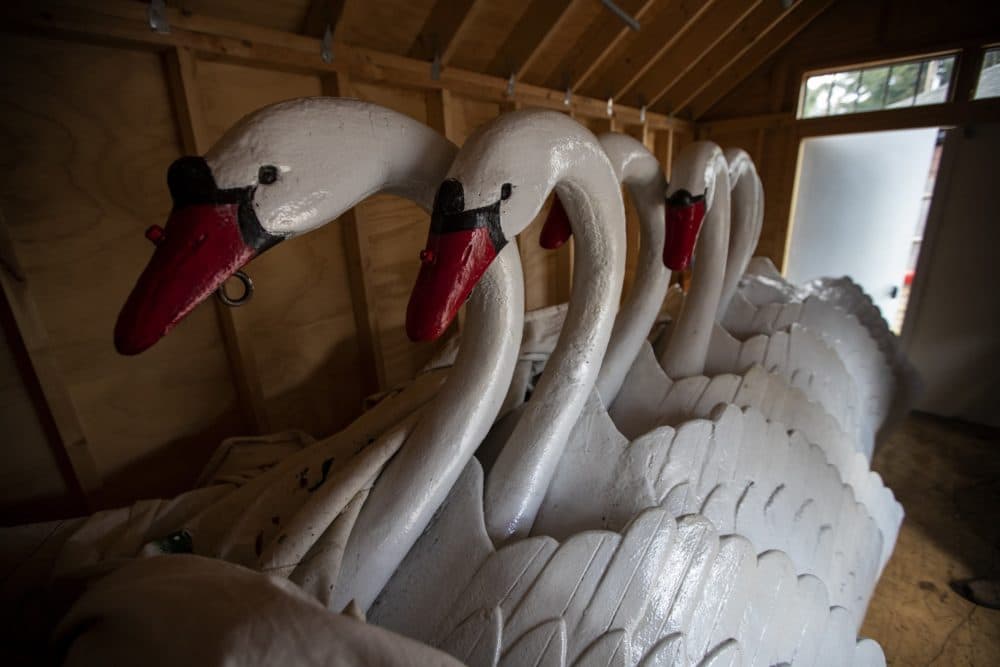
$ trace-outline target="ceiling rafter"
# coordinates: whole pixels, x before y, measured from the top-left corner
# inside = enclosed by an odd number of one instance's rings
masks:
[[[660,91],[650,98],[648,105],[674,113],[679,113],[703,90],[728,68],[739,59],[756,43],[765,38],[772,29],[791,12],[794,5],[785,6],[776,2],[763,2],[741,20],[733,30],[715,45],[713,49],[685,73],[679,73],[664,84]]]
[[[336,30],[345,7],[347,0],[311,0],[303,23],[302,34],[312,37],[323,37],[327,26],[330,25],[332,33],[336,36]]]
[[[710,9],[691,22],[688,30],[668,49],[664,51],[641,73],[637,72],[633,77],[616,91],[616,97],[631,100],[641,99],[648,105],[656,104],[655,98],[671,80],[684,74],[703,58],[742,21],[747,14],[761,4],[762,0],[718,0]],[[767,0],[779,6],[778,0]]]
[[[437,0],[428,15],[417,37],[408,52],[409,57],[424,60],[431,60],[438,55],[442,66],[447,65],[456,52],[462,32],[476,8],[484,0]]]
[[[748,76],[759,68],[776,52],[786,44],[828,8],[834,0],[797,0],[790,12],[770,30],[766,39],[758,40],[739,58],[718,76],[693,99],[689,106],[690,116],[695,119],[700,118],[725,95],[731,91]]]
[[[606,59],[622,41],[626,39],[631,30],[618,19],[602,8],[602,12],[594,19],[582,36],[553,71],[546,83],[549,87],[560,88],[568,86],[575,91]],[[656,4],[656,0],[619,0],[617,4],[626,12],[641,21],[652,6]],[[580,69],[581,64],[585,65],[584,69]]]
[[[639,32],[630,39],[621,43],[617,49],[613,48],[616,57],[608,58],[610,51],[605,56],[607,63],[603,68],[591,67],[587,77],[579,82],[581,92],[600,97],[618,96],[618,92],[630,82],[647,71],[664,52],[671,48],[697,19],[712,6],[715,0],[681,0],[660,5],[656,10],[652,11]]]
[[[558,33],[561,25],[576,7],[592,0],[533,0],[522,15],[492,61],[487,68],[487,73],[499,76],[513,74],[519,79],[548,44]]]

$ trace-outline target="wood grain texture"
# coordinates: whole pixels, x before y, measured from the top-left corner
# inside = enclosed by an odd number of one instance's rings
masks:
[[[120,307],[149,256],[151,250],[142,232],[150,223],[162,223],[170,207],[163,169],[180,154],[160,58],[156,54],[9,37],[0,47],[7,65],[0,74],[0,131],[7,148],[2,159],[9,176],[0,187],[0,196],[17,253],[22,262],[48,338],[46,351],[63,380],[100,475],[120,486],[144,476],[150,493],[169,485],[200,467],[199,455],[207,456],[218,434],[237,425],[235,398],[224,352],[210,306],[197,309],[170,336],[142,357],[126,358],[115,353],[111,333]],[[153,464],[149,457],[182,450],[195,455],[176,465]]]
[[[640,76],[649,68],[653,66],[657,58],[680,38],[695,20],[711,7],[715,0],[681,0],[667,3],[644,3],[636,7],[637,13],[639,9],[646,9],[642,16],[644,27],[638,32],[619,32],[603,54],[590,65],[576,82],[581,92],[601,97],[616,95],[631,81]],[[606,18],[613,26],[615,21]]]

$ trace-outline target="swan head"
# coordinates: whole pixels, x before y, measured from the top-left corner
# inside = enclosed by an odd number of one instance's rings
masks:
[[[595,169],[605,169],[613,180],[613,169],[593,134],[565,115],[553,111],[527,110],[505,114],[480,128],[462,146],[437,194],[427,243],[421,254],[422,265],[407,308],[407,333],[412,340],[433,340],[443,333],[482,276],[507,242],[525,229],[537,215],[558,182],[562,198],[571,197],[570,206],[582,195],[578,186],[564,177],[585,157],[597,158]]]
[[[136,354],[153,345],[246,263],[283,240],[319,228],[374,192],[384,191],[405,196],[424,204],[454,155],[454,147],[434,131],[401,114],[362,101],[333,98],[304,98],[267,106],[245,117],[224,135],[206,155],[182,157],[170,166],[167,179],[174,206],[164,227],[152,226],[146,233],[156,248],[120,313],[115,328],[115,346],[121,354]]]
[[[688,144],[679,154],[674,164],[672,178],[667,194],[665,213],[665,235],[663,253],[664,266],[674,271],[686,270],[689,266],[704,220],[714,201],[714,191],[720,168],[728,174],[728,165],[720,148],[712,142],[701,141]]]

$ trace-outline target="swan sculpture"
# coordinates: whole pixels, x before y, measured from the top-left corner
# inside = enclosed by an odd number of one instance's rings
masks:
[[[396,547],[400,561],[439,505],[492,422],[509,383],[520,336],[523,307],[520,265],[515,247],[498,248],[468,302],[469,337],[443,387],[439,378],[415,384],[368,412],[342,432],[304,448],[239,487],[217,486],[195,490],[169,502],[149,501],[75,522],[42,545],[57,560],[56,571],[118,557],[181,551],[226,560],[291,579],[326,605],[340,592],[349,600],[371,601],[396,567],[389,549]],[[167,225],[147,234],[158,242],[153,256],[123,308],[115,330],[115,343],[123,353],[136,354],[156,342],[245,262],[284,239],[307,232],[331,220],[372,193],[393,192],[428,207],[456,149],[433,130],[401,114],[356,100],[313,98],[276,104],[251,114],[229,131],[204,157],[183,158],[171,167],[168,179],[175,205]],[[364,577],[353,571],[349,580],[338,577],[345,540],[354,535],[383,539]],[[382,503],[381,484],[400,486],[387,495],[406,499],[404,511],[362,512],[364,505]],[[488,239],[486,227],[468,231],[472,238]],[[416,464],[404,454],[412,446],[418,455]]]
[[[559,538],[590,528],[620,529],[643,508],[663,506],[676,518],[690,512],[708,513],[722,529],[746,536],[761,548],[780,548],[789,552],[800,571],[816,573],[843,597],[835,600],[851,608],[859,622],[882,561],[880,530],[894,536],[900,518],[892,513],[874,526],[845,480],[871,492],[885,505],[886,490],[871,478],[866,465],[849,471],[855,476],[844,480],[828,465],[823,453],[800,436],[786,434],[779,423],[767,424],[759,412],[720,408],[706,401],[699,408],[716,422],[680,416],[667,427],[628,440],[618,432],[597,399],[589,403],[578,423],[538,515],[534,532]],[[636,198],[644,251],[659,264],[660,246],[648,243],[651,238],[662,243],[663,235],[649,230],[662,226],[664,181],[655,158],[636,140],[620,135],[603,135],[600,139],[618,174]],[[670,275],[661,269],[658,275],[641,264],[636,286],[615,323],[615,330],[649,331]],[[559,215],[548,218],[543,236],[553,246],[569,237],[562,227],[568,220]],[[748,258],[758,232],[751,231],[727,240],[731,251]],[[689,232],[671,251],[678,265],[685,263],[694,236]],[[688,172],[704,173],[704,164],[692,158],[677,165],[681,181],[690,177]],[[687,217],[705,208],[696,201],[675,214],[692,223],[685,228],[697,232],[699,219]],[[638,334],[636,346],[626,350],[625,363],[649,363],[659,373],[655,360],[635,359],[644,335]],[[705,239],[724,246],[724,218],[716,213],[713,223],[716,235]],[[717,150],[688,152],[688,156],[701,156],[720,166]],[[715,306],[703,302],[702,311],[713,320]],[[737,279],[742,268],[739,260],[730,263]],[[725,211],[725,206],[713,202],[712,212]],[[651,396],[628,395],[635,402]],[[890,509],[899,510],[889,494]],[[726,281],[736,289],[727,269]],[[554,320],[559,311],[548,310]],[[769,467],[757,462],[770,459]],[[499,439],[508,439],[504,428]]]
[[[856,354],[865,356],[865,362],[872,356],[870,349],[872,343],[877,347],[883,363],[891,369],[893,390],[891,402],[887,409],[882,405],[875,406],[878,415],[885,413],[875,439],[876,444],[884,441],[898,425],[918,398],[922,390],[919,374],[902,351],[897,338],[868,294],[849,277],[815,279],[800,287],[788,283],[768,258],[758,257],[750,262],[739,291],[741,299],[734,306],[734,313],[726,313],[726,319],[736,327],[744,326],[751,307],[762,313],[764,319],[773,314],[773,309],[787,304],[792,308],[817,309],[816,303],[824,303],[823,314],[828,316],[832,307],[834,316],[822,318],[834,330],[841,328],[848,330],[838,341],[855,341],[858,348],[844,351],[845,359]],[[881,377],[882,365],[876,360],[868,363],[876,369],[868,375]],[[784,318],[790,310],[778,314],[776,322]],[[792,315],[801,320],[808,315]]]
[[[373,621],[441,647],[470,664],[575,664],[718,660],[773,664],[797,656],[806,664],[816,659],[824,637],[846,639],[847,646],[829,647],[848,661],[880,660],[880,651],[867,642],[854,649],[852,614],[840,609],[830,610],[823,582],[809,575],[798,577],[788,557],[776,550],[759,556],[743,537],[720,538],[710,522],[697,514],[677,521],[663,508],[651,507],[637,513],[620,531],[588,530],[556,540],[548,536],[524,537],[532,528],[567,450],[566,433],[545,426],[577,419],[596,380],[602,338],[607,342],[616,289],[620,288],[623,218],[618,181],[597,141],[583,128],[556,112],[510,113],[481,128],[460,150],[443,188],[464,194],[461,202],[447,207],[452,217],[498,211],[502,238],[510,239],[526,227],[554,187],[567,207],[577,244],[578,277],[561,337],[548,368],[484,484],[480,465],[473,459],[446,504],[369,611]],[[454,314],[456,299],[442,289],[445,285],[460,293],[479,277],[489,247],[470,243],[443,244],[436,230],[441,223],[433,223],[423,266],[408,313],[420,313],[414,333],[442,332]],[[567,355],[579,355],[571,372],[551,372]],[[586,289],[598,293],[578,308]],[[575,345],[581,338],[593,344],[587,348]],[[545,413],[551,422],[528,418]]]

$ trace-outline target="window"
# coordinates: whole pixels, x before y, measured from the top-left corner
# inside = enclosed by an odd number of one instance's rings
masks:
[[[1000,47],[986,49],[983,55],[983,61],[974,97],[974,99],[979,99],[995,97],[1000,97]]]
[[[802,88],[799,118],[810,118],[942,103],[947,101],[956,59],[954,55],[922,59],[810,76],[806,80]]]

